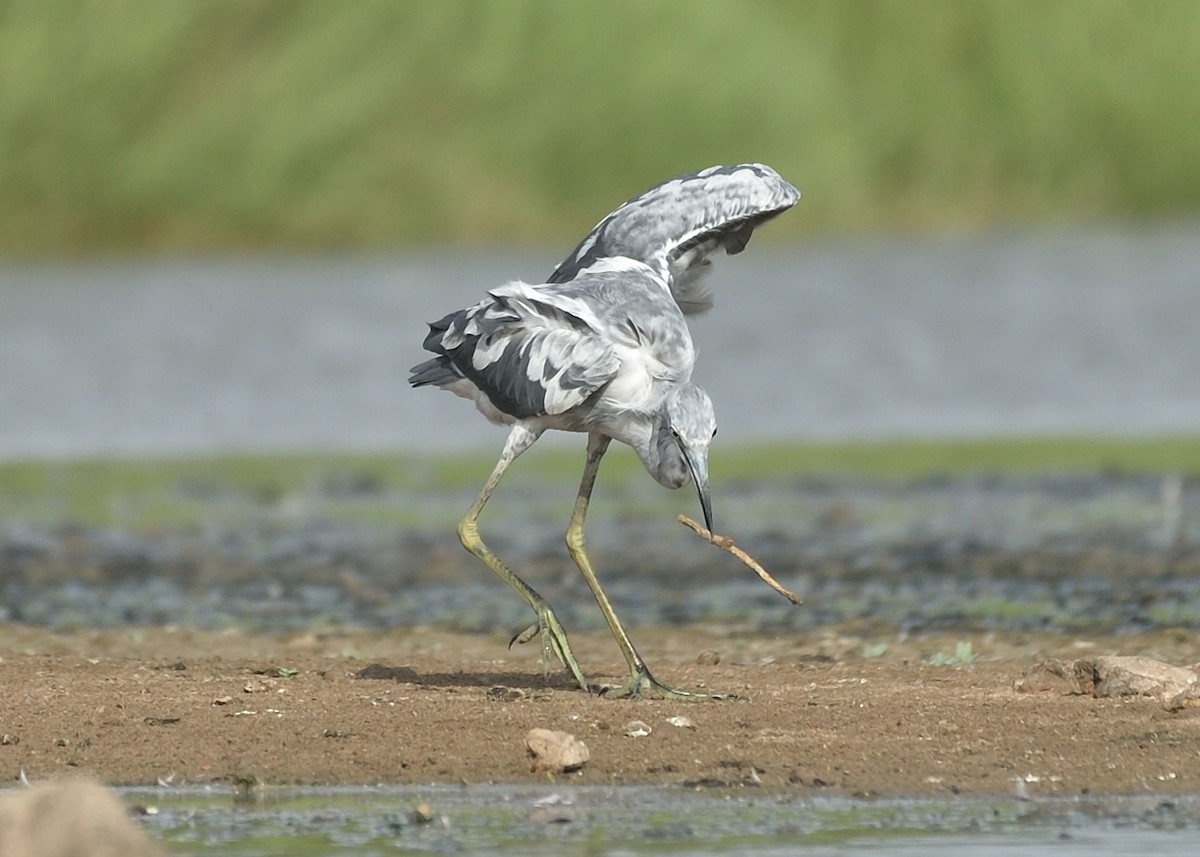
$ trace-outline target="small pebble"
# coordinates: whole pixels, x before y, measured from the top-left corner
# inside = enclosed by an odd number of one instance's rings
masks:
[[[638,720],[634,720],[625,724],[624,729],[624,736],[634,738],[648,736],[652,731],[650,726],[642,721]]]
[[[674,716],[666,718],[666,722],[671,725],[681,728],[692,730],[696,729],[695,723],[690,718],[683,716]]]
[[[701,665],[712,666],[719,664],[721,658],[718,652],[711,650],[705,650],[700,652],[696,659],[696,663]]]

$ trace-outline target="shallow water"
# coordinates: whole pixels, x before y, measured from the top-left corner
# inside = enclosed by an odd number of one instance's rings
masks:
[[[795,247],[754,246],[739,258],[720,260],[712,276],[718,308],[692,325],[700,354],[694,377],[713,394],[725,444],[770,439],[1073,432],[1094,434],[1196,431],[1200,424],[1200,347],[1200,223],[1144,228],[1118,228],[917,240],[871,240]],[[407,369],[421,359],[426,322],[478,300],[485,290],[509,279],[541,280],[561,254],[449,250],[390,258],[197,260],[0,265],[0,458],[115,453],[126,455],[242,449],[399,449],[498,448],[503,437],[466,403],[436,391],[407,389]]]
[[[173,853],[242,855],[384,855],[404,853],[484,853],[496,855],[752,854],[762,857],[798,853],[817,855],[872,853],[911,855],[964,853],[1032,857],[1044,854],[1126,855],[1152,850],[1163,855],[1194,855],[1200,805],[1194,797],[1023,800],[1007,799],[898,800],[796,797],[748,792],[700,792],[675,789],[581,787],[431,786],[422,788],[282,789],[237,798],[227,790],[168,789],[123,791],[125,802],[154,812],[142,819],[153,836],[168,843]],[[431,812],[429,821],[417,820],[416,810],[423,805]]]

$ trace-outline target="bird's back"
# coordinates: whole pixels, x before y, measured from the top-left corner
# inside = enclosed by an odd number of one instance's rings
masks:
[[[536,285],[514,282],[493,290],[479,304],[451,313],[431,325],[423,347],[437,356],[415,367],[409,381],[415,386],[436,385],[473,400],[490,419],[507,422],[545,417],[549,426],[579,430],[589,429],[589,420],[615,410],[655,410],[670,386],[690,378],[694,352],[686,324],[661,277],[639,262],[617,259],[595,267],[568,282]]]

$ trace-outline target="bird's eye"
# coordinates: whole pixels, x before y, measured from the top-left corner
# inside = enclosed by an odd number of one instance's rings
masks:
[[[670,431],[673,438],[678,439],[679,439],[680,435],[676,429],[672,428]]]
[[[712,437],[715,438],[717,434],[717,428],[714,428],[714,429],[712,433]]]

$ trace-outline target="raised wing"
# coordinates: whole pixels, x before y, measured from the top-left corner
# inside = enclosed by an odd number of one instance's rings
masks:
[[[702,312],[713,307],[712,295],[699,280],[710,266],[709,255],[720,246],[731,256],[745,249],[755,228],[793,206],[800,199],[799,191],[771,168],[760,163],[725,166],[715,166],[666,181],[629,200],[604,218],[552,273],[550,283],[566,283],[603,258],[622,256],[640,261],[659,271],[666,279],[677,304],[686,315]]]
[[[603,337],[598,335],[584,307],[519,282],[508,284],[489,293],[489,297],[472,307],[452,313],[431,325],[423,347],[439,356],[415,367],[409,381],[415,386],[434,384],[460,392],[456,387],[464,378],[482,392],[496,409],[514,419],[560,414],[584,402],[590,395],[614,377],[620,366],[619,358]]]

